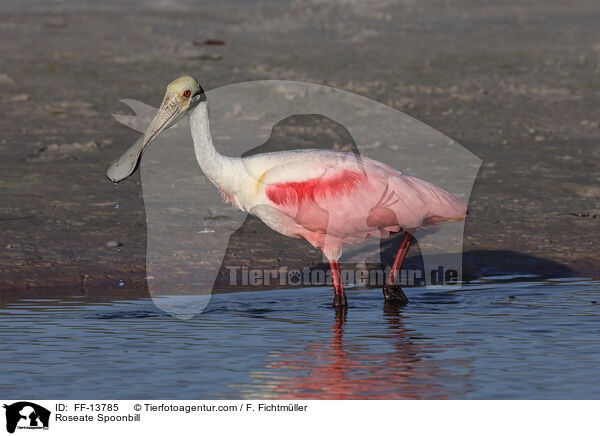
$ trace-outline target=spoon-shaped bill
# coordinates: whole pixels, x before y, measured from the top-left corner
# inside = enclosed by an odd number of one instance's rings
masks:
[[[119,182],[130,176],[137,168],[141,159],[142,154],[146,148],[162,131],[176,123],[183,114],[182,106],[178,102],[177,95],[167,93],[156,115],[148,126],[143,136],[135,143],[120,157],[111,164],[106,173],[107,178],[113,182]]]
[[[136,169],[139,163],[141,155],[146,145],[144,136],[143,136],[135,142],[124,154],[114,161],[108,169],[106,175],[109,180],[116,183],[121,181],[130,176]]]

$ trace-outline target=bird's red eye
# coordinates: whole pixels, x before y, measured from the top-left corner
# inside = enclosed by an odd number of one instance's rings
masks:
[[[187,98],[188,96],[189,98],[191,94],[190,90],[186,90],[185,92],[184,90],[183,96]]]

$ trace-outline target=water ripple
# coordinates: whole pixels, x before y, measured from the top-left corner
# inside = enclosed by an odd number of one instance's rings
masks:
[[[326,398],[335,399],[358,398],[599,398],[600,386],[592,381],[600,377],[600,303],[600,282],[586,279],[543,280],[539,277],[497,277],[466,284],[459,290],[433,292],[415,288],[406,290],[412,302],[404,308],[384,306],[380,291],[354,287],[348,291],[350,305],[347,311],[331,309],[331,288],[321,288],[214,295],[205,312],[187,321],[176,319],[157,309],[149,299],[100,302],[81,295],[60,299],[23,299],[0,307],[0,369],[4,375],[0,388],[0,396],[11,398],[217,398]]]

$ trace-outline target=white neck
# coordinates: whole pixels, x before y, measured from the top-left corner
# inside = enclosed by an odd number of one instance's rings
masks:
[[[191,132],[193,140],[196,158],[202,170],[209,179],[219,188],[227,193],[232,194],[236,192],[236,178],[231,176],[238,173],[238,167],[243,165],[240,158],[234,158],[221,155],[215,148],[212,139],[210,131],[210,123],[208,106],[206,101],[202,101],[193,109],[189,113]]]

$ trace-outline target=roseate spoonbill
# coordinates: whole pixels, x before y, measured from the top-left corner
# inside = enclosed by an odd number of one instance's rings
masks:
[[[209,115],[206,95],[197,80],[188,75],[177,79],[169,84],[160,108],[141,138],[108,168],[107,177],[113,182],[118,182],[130,176],[137,167],[143,151],[163,130],[173,125],[187,113],[189,117],[196,158],[203,172],[233,205],[256,216],[272,229],[287,236],[306,239],[310,244],[321,249],[329,260],[335,291],[333,306],[347,306],[346,298],[341,279],[339,260],[344,245],[363,241],[370,237],[387,238],[391,232],[406,231],[383,290],[386,301],[406,303],[408,299],[397,282],[399,272],[411,242],[413,230],[449,220],[463,220],[468,212],[466,203],[433,184],[402,173],[378,161],[352,153],[319,149],[274,152],[238,158],[221,155],[215,148],[211,137]]]

